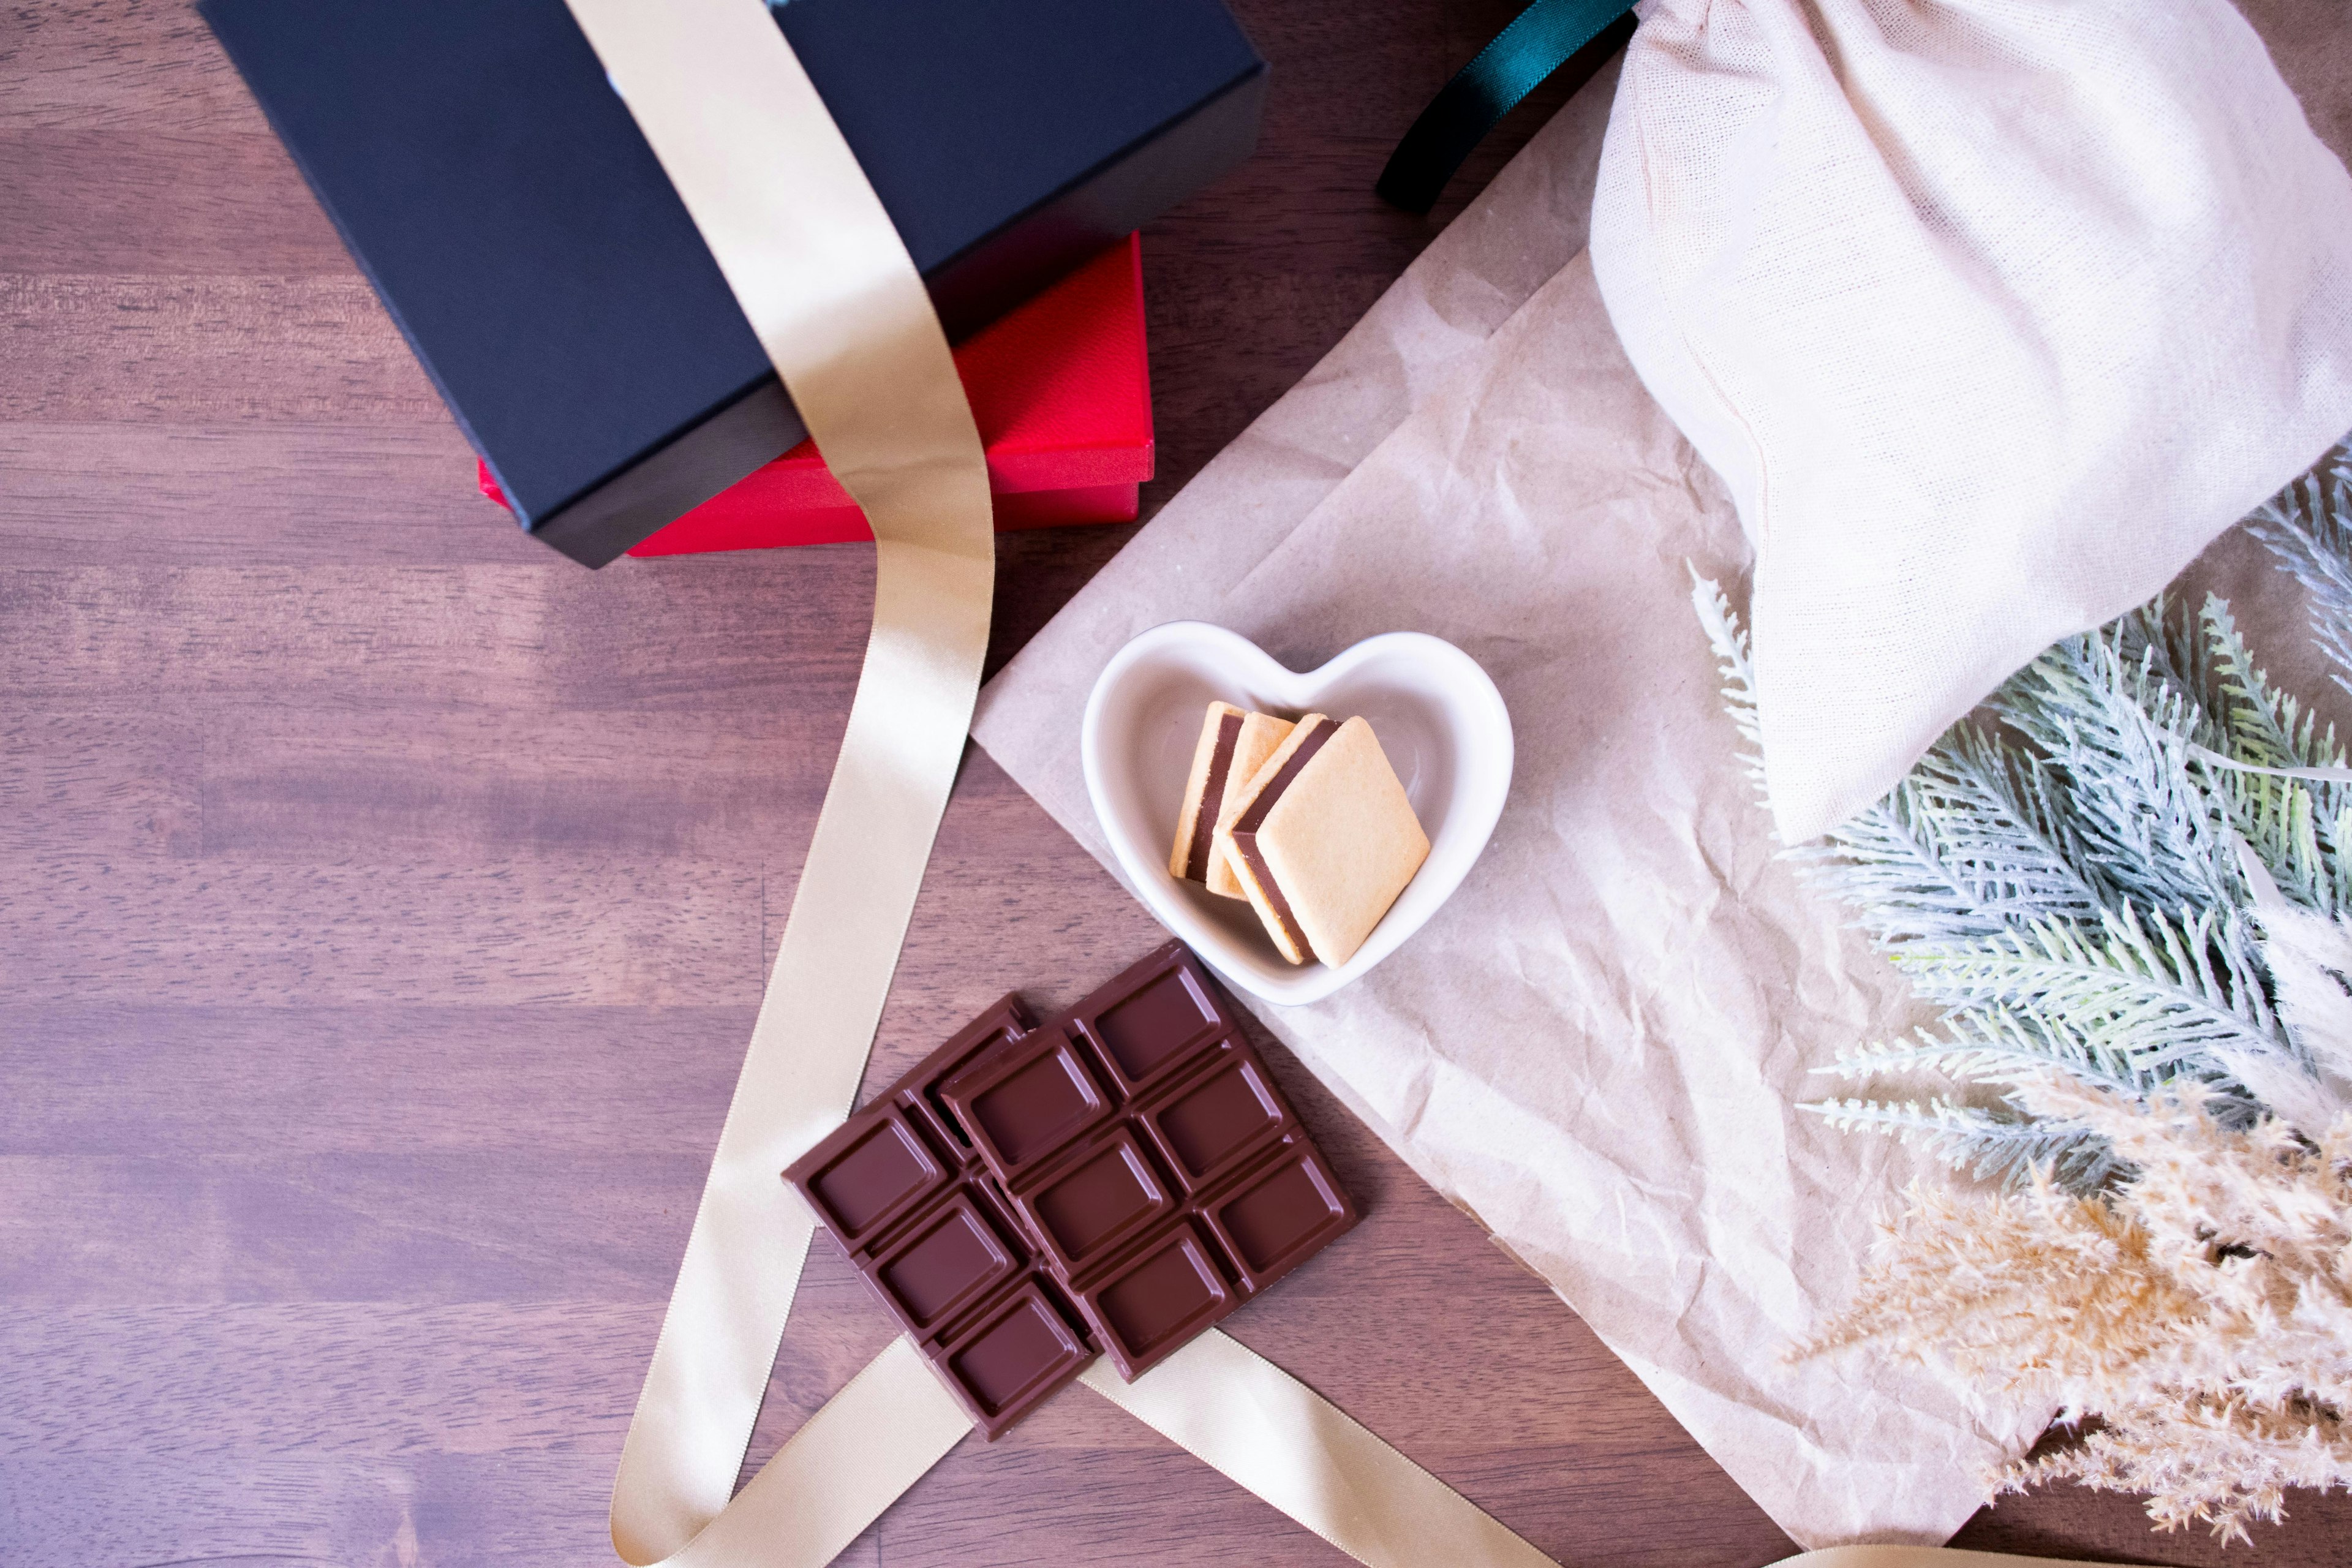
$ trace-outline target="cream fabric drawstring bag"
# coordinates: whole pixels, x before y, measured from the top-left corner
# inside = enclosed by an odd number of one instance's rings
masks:
[[[2352,178],[2317,140],[2256,35],[2227,0],[1652,0],[1627,55],[1602,155],[1590,246],[1610,318],[1642,380],[1727,484],[1756,555],[1751,605],[1768,784],[1781,839],[1793,843],[1824,832],[1889,789],[1941,731],[2052,642],[2105,621],[2156,594],[2218,533],[2304,469],[2352,425]]]

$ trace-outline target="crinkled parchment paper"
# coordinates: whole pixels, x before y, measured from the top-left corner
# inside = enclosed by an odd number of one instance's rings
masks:
[[[1311,374],[1197,477],[984,690],[974,734],[993,757],[1116,875],[1081,783],[1079,714],[1097,672],[1130,636],[1172,618],[1231,626],[1292,668],[1310,668],[1367,635],[1412,628],[1451,639],[1490,671],[1511,710],[1519,744],[1514,789],[1492,843],[1460,890],[1415,938],[1360,982],[1308,1008],[1255,1007],[1271,1029],[1425,1179],[1477,1216],[1573,1308],[1791,1537],[1808,1547],[1858,1541],[1942,1542],[1977,1508],[1984,1468],[2032,1438],[2049,1412],[1984,1405],[1960,1386],[1864,1352],[1791,1364],[1782,1355],[1847,1295],[1879,1211],[1914,1172],[1910,1155],[1882,1140],[1837,1132],[1794,1107],[1831,1089],[1808,1069],[1916,1022],[1903,983],[1774,852],[1690,605],[1688,564],[1729,584],[1745,577],[1748,552],[1726,494],[1639,384],[1611,331],[1581,248],[1612,71],[1575,99]]]

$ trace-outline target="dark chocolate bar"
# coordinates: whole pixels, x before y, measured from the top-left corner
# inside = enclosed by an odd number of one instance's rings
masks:
[[[1300,1263],[1356,1222],[1356,1212],[1196,959],[1172,942],[1041,1026],[1009,995],[959,1033],[784,1173],[991,1440],[1077,1374],[1099,1350],[1130,1381]]]

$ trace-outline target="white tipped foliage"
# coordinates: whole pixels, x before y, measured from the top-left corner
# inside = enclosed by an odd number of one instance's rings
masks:
[[[2015,1093],[2018,1083],[2048,1072],[2132,1100],[2188,1093],[2228,1128],[2249,1128],[2269,1111],[2297,1124],[2328,1125],[2352,1092],[2352,781],[2305,774],[2347,767],[2333,731],[2265,679],[2224,602],[2213,596],[2194,615],[2165,599],[2050,649],[1942,740],[1892,793],[1829,837],[1790,852],[1842,900],[1943,1019],[1916,1039],[1868,1046],[1822,1070],[1854,1082],[1932,1072],[1950,1086],[1924,1099],[1851,1096],[1808,1107],[1842,1125],[1901,1134],[1980,1174],[2022,1184],[2039,1168],[2077,1192],[2110,1184],[2124,1169],[2094,1126],[2038,1123]],[[2309,590],[2315,637],[2352,692],[2352,455],[2342,448],[2252,519],[2253,530]],[[1756,759],[1756,694],[1746,634],[1723,591],[1695,574],[1693,601],[1722,668],[1727,705]]]
[[[2338,447],[2309,474],[2293,483],[2247,520],[2250,529],[2301,583],[2312,600],[2314,634],[2318,646],[2336,668],[2336,682],[2352,693],[2352,447]]]

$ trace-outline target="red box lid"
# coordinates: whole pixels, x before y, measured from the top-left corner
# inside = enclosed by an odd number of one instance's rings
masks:
[[[1134,485],[1152,477],[1154,454],[1139,238],[1131,235],[1123,246],[1113,247],[957,346],[953,353],[985,446],[992,490],[1003,495]],[[855,504],[827,470],[813,442],[804,442],[670,525],[737,525],[789,512],[850,508]],[[504,501],[485,464],[478,480],[485,495]],[[633,552],[660,553],[657,532]]]

